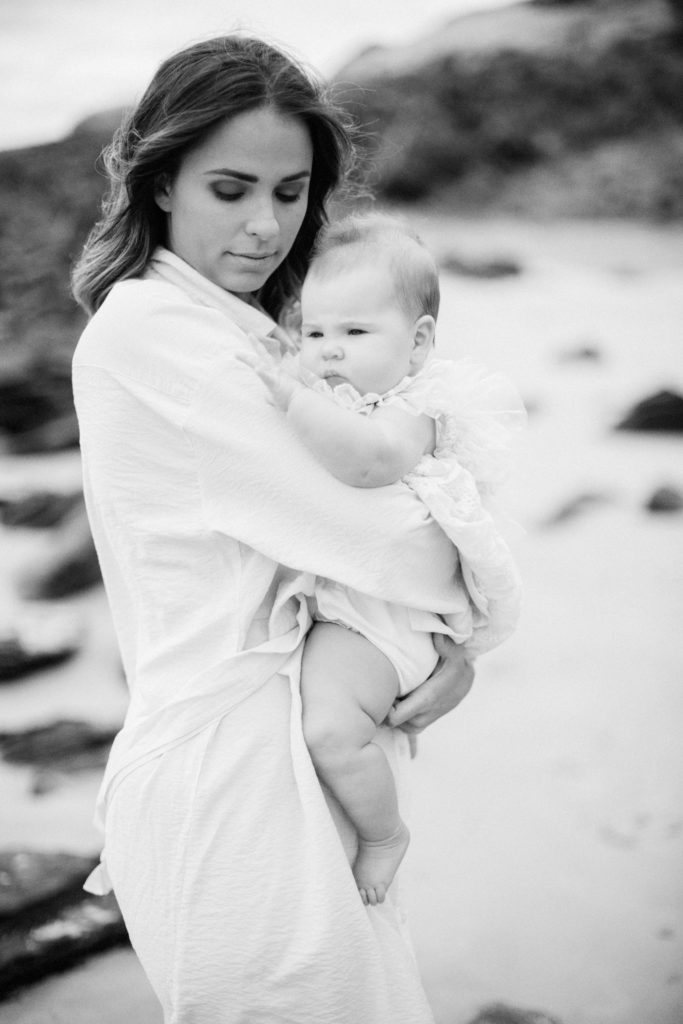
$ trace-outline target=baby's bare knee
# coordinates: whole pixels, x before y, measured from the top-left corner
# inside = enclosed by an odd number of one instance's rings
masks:
[[[359,728],[359,722],[354,723],[353,717],[334,712],[331,707],[308,712],[304,709],[303,720],[303,728],[304,738],[313,761],[318,766],[328,766],[333,767],[348,756],[350,752],[368,741]]]

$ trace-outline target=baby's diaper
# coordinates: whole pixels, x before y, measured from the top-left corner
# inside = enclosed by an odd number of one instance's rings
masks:
[[[348,589],[333,581],[318,577],[311,603],[311,609],[314,620],[338,623],[363,635],[388,658],[396,670],[399,681],[399,692],[401,697],[414,689],[430,675],[439,660],[432,642],[432,632],[450,633],[449,629],[438,615],[394,604]]]

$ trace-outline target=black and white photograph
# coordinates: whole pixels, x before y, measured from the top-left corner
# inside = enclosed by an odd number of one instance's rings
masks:
[[[679,0],[300,0],[0,0],[0,1024],[683,1024],[683,3]]]

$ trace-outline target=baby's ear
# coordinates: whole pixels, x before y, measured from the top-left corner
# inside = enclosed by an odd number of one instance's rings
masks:
[[[423,365],[427,357],[430,353],[434,344],[436,323],[433,316],[426,314],[416,320],[413,330],[413,346],[411,356],[411,365],[418,368]]]

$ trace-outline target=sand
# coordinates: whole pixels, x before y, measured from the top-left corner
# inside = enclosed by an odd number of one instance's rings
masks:
[[[533,411],[508,496],[508,508],[519,526],[511,531],[527,590],[520,631],[503,648],[481,659],[474,688],[459,710],[424,733],[414,766],[413,839],[402,882],[410,907],[416,949],[439,1024],[466,1024],[481,1006],[499,1001],[552,1013],[566,1024],[680,1024],[683,1019],[683,775],[680,617],[683,580],[679,562],[683,513],[651,514],[643,506],[656,486],[669,483],[683,490],[682,442],[673,437],[616,433],[610,428],[634,401],[663,386],[683,389],[680,325],[683,321],[683,230],[629,225],[534,225],[496,220],[461,222],[425,217],[420,226],[433,247],[473,257],[513,255],[525,267],[521,276],[497,281],[445,277],[439,344],[443,355],[468,354],[512,375]],[[0,1007],[1,1024],[158,1024],[156,1005],[133,955],[122,949],[28,989]],[[99,721],[117,721],[126,703],[103,601],[91,596],[71,603],[90,623],[85,652],[75,663],[0,690],[0,719],[11,728],[73,713]],[[0,765],[0,829],[5,843],[94,851],[98,843],[88,819],[98,778],[88,775],[38,799],[29,796],[29,774]],[[0,608],[6,616],[15,605],[14,585],[43,542],[27,533],[0,531]],[[3,481],[44,478],[45,460],[2,460]],[[557,509],[583,493],[594,496],[577,515],[548,526]],[[71,456],[50,459],[48,468],[65,487],[78,468]],[[598,360],[567,360],[563,355],[588,344],[600,350]]]

